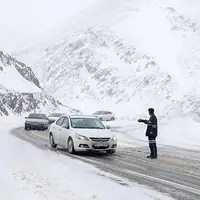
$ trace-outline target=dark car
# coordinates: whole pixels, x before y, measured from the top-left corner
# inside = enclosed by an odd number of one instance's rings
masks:
[[[52,124],[54,122],[62,116],[65,114],[62,113],[53,113],[48,116],[49,120],[49,124]]]
[[[25,127],[26,131],[28,129],[48,129],[49,120],[46,114],[38,113],[32,113],[27,117],[25,117],[26,121],[25,119]]]

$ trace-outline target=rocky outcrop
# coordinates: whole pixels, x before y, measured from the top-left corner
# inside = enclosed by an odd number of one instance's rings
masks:
[[[14,66],[17,70],[27,81],[32,82],[38,87],[40,88],[40,84],[38,79],[36,77],[31,68],[26,65],[23,63],[17,60],[11,56],[7,54],[4,54],[1,50],[0,52],[0,60],[2,64],[4,67],[9,66]],[[3,66],[1,66],[0,67],[0,71],[3,71]]]
[[[5,115],[7,116],[12,113],[13,114],[19,115],[25,112],[30,112],[34,110],[45,110],[49,111],[58,110],[64,108],[69,111],[74,110],[66,106],[61,103],[45,92],[40,86],[39,80],[38,80],[30,67],[19,61],[9,55],[5,54],[0,50],[0,74],[2,78],[0,85],[0,115]],[[22,84],[27,84],[28,91],[23,92],[22,85],[13,85],[19,82]],[[5,87],[9,84],[10,88]],[[33,83],[33,87],[29,88]],[[15,73],[19,72],[19,75]]]

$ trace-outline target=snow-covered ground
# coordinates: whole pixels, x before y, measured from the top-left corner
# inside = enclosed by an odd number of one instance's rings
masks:
[[[9,132],[12,128],[20,126],[23,121],[23,119],[19,117],[2,117],[0,123],[1,141],[0,152],[1,157],[0,168],[0,199],[9,200],[15,199],[44,200],[63,200],[67,199],[74,200],[89,200],[94,199],[98,200],[111,199],[120,200],[125,199],[130,200],[136,197],[138,199],[145,200],[158,199],[162,200],[166,199],[167,200],[172,199],[168,197],[137,184],[131,183],[125,180],[120,180],[129,186],[123,186],[114,181],[111,181],[108,177],[115,177],[108,174],[104,173],[92,166],[66,156],[56,154],[50,151],[46,151],[40,150],[23,141],[12,136]]]

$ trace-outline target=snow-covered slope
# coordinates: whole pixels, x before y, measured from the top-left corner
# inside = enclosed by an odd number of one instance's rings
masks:
[[[90,112],[100,109],[111,109],[119,115],[137,116],[140,114],[146,113],[146,109],[151,106],[155,108],[160,116],[166,115],[177,116],[188,114],[195,114],[199,113],[200,82],[198,81],[200,77],[199,73],[200,35],[200,21],[194,17],[193,13],[198,11],[200,4],[196,1],[169,1],[163,0],[145,1],[121,0],[109,1],[101,0],[95,5],[68,22],[64,28],[58,28],[54,37],[39,46],[35,46],[18,55],[21,59],[31,64],[43,87],[49,91],[58,98],[64,101],[76,106],[84,111]]]
[[[69,107],[63,107],[63,105],[45,92],[40,86],[39,80],[36,77],[31,68],[25,65],[25,64],[2,52],[0,52],[0,115],[21,114],[25,112],[29,112],[40,109],[41,110],[50,112],[54,110],[58,110],[62,108],[69,111]]]
[[[0,84],[5,87],[9,90],[13,90],[21,92],[30,92],[28,91],[35,92],[39,92],[40,90],[39,80],[36,77],[31,68],[27,66],[23,63],[15,59],[9,55],[4,54],[1,50],[0,52]]]

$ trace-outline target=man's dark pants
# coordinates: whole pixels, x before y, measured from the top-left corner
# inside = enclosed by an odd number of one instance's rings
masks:
[[[157,148],[156,141],[156,137],[149,136],[148,138],[149,142],[150,154],[150,156],[156,158],[157,156]]]

